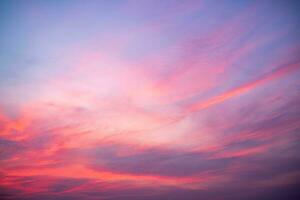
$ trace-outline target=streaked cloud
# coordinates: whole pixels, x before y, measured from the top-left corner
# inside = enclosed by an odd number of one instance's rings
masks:
[[[123,199],[190,199],[298,199],[297,187],[300,176],[299,138],[300,122],[299,91],[300,61],[298,57],[300,52],[298,3],[291,1],[274,2],[230,1],[217,2],[211,1],[191,1],[178,2],[172,1],[68,1],[54,2],[38,1],[20,2],[2,1],[0,10],[1,42],[0,54],[0,199],[108,199],[112,200]]]

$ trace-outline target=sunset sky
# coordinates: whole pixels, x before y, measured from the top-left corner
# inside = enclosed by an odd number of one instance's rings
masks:
[[[131,0],[127,1],[121,0],[0,0],[0,199],[7,200],[242,200],[246,199],[269,200],[296,200],[300,198],[300,145],[300,2],[295,0],[258,1],[236,0]]]

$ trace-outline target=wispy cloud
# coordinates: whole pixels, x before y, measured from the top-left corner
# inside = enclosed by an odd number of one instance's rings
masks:
[[[78,1],[13,3],[3,0],[0,10],[0,23],[4,30],[0,34],[0,105],[0,199],[108,199],[112,200],[123,199],[229,199],[296,199],[300,196],[295,186],[299,184],[300,163],[299,150],[300,111],[299,102],[300,49],[298,15],[296,11],[299,6],[294,2],[233,2],[189,1],[182,2],[168,1],[100,1],[88,2]]]

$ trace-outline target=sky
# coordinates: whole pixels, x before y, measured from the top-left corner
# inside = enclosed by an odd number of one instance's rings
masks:
[[[285,0],[268,1],[226,0],[128,0],[80,0],[34,0],[0,0],[0,199],[9,200],[219,200],[256,199],[260,200],[299,199],[300,169],[300,7],[299,1]]]

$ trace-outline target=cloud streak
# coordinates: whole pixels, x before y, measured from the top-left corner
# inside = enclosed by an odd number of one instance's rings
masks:
[[[3,28],[0,39],[0,114],[0,199],[25,200],[46,199],[129,200],[178,199],[196,200],[201,199],[299,199],[298,185],[300,172],[299,141],[300,120],[299,93],[300,62],[298,56],[300,52],[298,5],[292,1],[280,2],[231,2],[195,1],[180,2],[168,1],[135,1],[55,2],[32,2],[15,4],[4,0],[0,7],[0,24]]]

